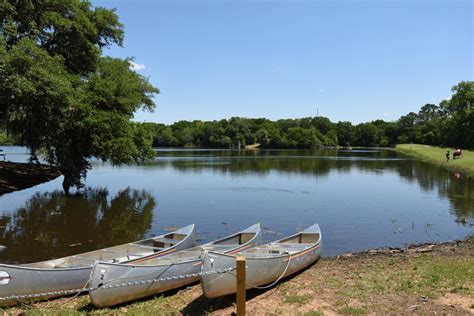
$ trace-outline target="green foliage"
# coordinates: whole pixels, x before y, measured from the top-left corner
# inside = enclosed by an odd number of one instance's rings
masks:
[[[324,314],[325,313],[318,311],[313,311],[315,310],[311,311],[310,311],[303,314],[305,316],[323,316]]]
[[[371,123],[362,123],[364,124],[359,124],[356,128],[357,136],[356,140],[357,144],[358,144],[365,147],[369,147],[376,146],[379,144],[380,140],[379,135],[379,131],[375,124]]]
[[[337,146],[337,131],[332,127],[328,130],[327,134],[323,134],[312,124],[312,118],[306,118],[299,120],[289,120],[273,122],[266,119],[251,119],[235,117],[228,120],[205,122],[196,120],[191,122],[184,121],[180,121],[168,126],[161,124],[147,123],[154,127],[154,132],[153,145],[158,147],[189,146],[200,146],[220,148],[227,148],[236,147],[239,141],[241,145],[247,145],[258,143],[265,148],[316,148],[326,146]]]
[[[44,50],[37,46],[33,40],[26,38],[21,40],[7,52],[4,45],[0,45],[4,48],[0,52],[4,64],[0,68],[0,77],[5,78],[4,84],[0,88],[2,112],[6,113],[10,128],[22,136],[22,141],[30,147],[34,155],[44,141],[59,123],[61,119],[75,105],[76,93],[73,87],[74,76],[70,74],[64,69],[62,56],[51,56]]]
[[[113,112],[132,117],[134,112],[140,107],[146,110],[154,110],[154,105],[152,98],[153,94],[159,91],[148,83],[145,78],[130,70],[130,59],[125,60],[108,57],[103,57],[98,61],[96,71],[91,73],[86,83],[86,87],[87,95],[86,99],[87,103],[93,105],[95,109],[107,112]]]
[[[302,294],[304,295],[286,295],[284,298],[284,303],[291,304],[295,304],[300,305],[308,303],[312,299],[310,295],[306,294]]]
[[[339,312],[343,314],[356,315],[363,315],[367,313],[366,309],[359,307],[346,306],[339,310]]]
[[[123,38],[123,29],[114,11],[102,8],[93,8],[88,1],[49,1],[41,2],[19,1],[9,1],[1,3],[0,28],[0,75],[2,82],[0,89],[0,119],[7,120],[7,129],[20,136],[21,143],[30,148],[33,161],[39,153],[44,155],[46,160],[59,168],[64,175],[63,187],[67,194],[71,186],[81,187],[90,165],[87,159],[94,157],[111,161],[115,164],[140,162],[152,156],[151,150],[153,131],[131,121],[137,109],[154,110],[153,95],[160,91],[151,85],[148,80],[130,69],[130,59],[120,59],[100,56],[103,48],[115,43],[121,45]]]
[[[467,148],[474,148],[474,116],[473,112],[474,96],[474,82],[470,81],[462,82],[452,88],[453,94],[450,100],[445,100],[437,106],[432,104],[427,104],[421,108],[418,114],[412,113],[403,117],[399,121],[402,128],[402,134],[398,140],[402,143],[407,143],[412,142],[416,143]]]
[[[0,145],[3,146],[9,146],[14,145],[18,143],[17,139],[11,135],[10,135],[5,132],[0,132]]]
[[[115,43],[121,45],[124,37],[123,27],[114,11],[103,8],[93,8],[88,0],[69,0],[21,1],[7,0],[0,3],[0,33],[4,36],[8,49],[12,48],[25,38],[33,39],[38,46],[52,56],[62,56],[66,67],[70,72],[85,74],[94,70],[101,54],[101,49]]]
[[[355,143],[356,137],[356,132],[355,128],[352,124],[351,122],[340,122],[336,123],[336,131],[340,145],[345,146],[350,146],[350,145]]]
[[[287,135],[289,147],[302,148],[306,148],[321,147],[322,143],[321,138],[322,135],[314,128],[293,127],[288,129]]]
[[[157,203],[152,195],[146,191],[127,188],[112,195],[104,188],[87,188],[80,193],[67,197],[59,191],[41,193],[37,192],[25,202],[25,206],[10,214],[0,218],[0,224],[5,227],[0,234],[4,245],[11,249],[15,249],[14,254],[8,254],[3,260],[11,260],[11,256],[23,262],[30,262],[69,255],[71,244],[76,244],[74,251],[79,253],[110,246],[144,238],[145,233],[152,222],[153,211]],[[35,240],[31,243],[23,243],[27,239]],[[94,243],[89,242],[93,237]],[[104,230],[107,230],[107,234],[103,234]]]
[[[181,121],[168,126],[161,124],[156,124],[153,145],[166,147],[171,146],[197,146],[223,148],[234,148],[238,143],[247,145],[258,143],[264,148],[310,148],[342,146],[381,147],[392,147],[399,143],[415,143],[451,146],[459,146],[463,148],[474,148],[474,112],[473,107],[474,82],[462,82],[453,88],[454,94],[450,100],[445,100],[438,105],[430,104],[423,105],[418,113],[411,112],[394,122],[387,122],[380,120],[354,125],[350,122],[342,122],[332,123],[328,118],[320,117],[310,117],[298,119],[284,119],[276,121],[261,118],[253,119],[234,117],[228,120],[214,121],[210,122],[196,121],[191,122]]]

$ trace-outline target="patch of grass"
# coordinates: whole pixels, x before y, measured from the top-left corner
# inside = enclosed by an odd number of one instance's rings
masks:
[[[284,303],[289,304],[296,304],[301,305],[306,303],[310,301],[311,300],[311,296],[307,294],[303,294],[305,295],[286,295],[284,298]]]
[[[336,302],[335,300],[334,306],[338,308],[343,308],[341,307],[347,306],[347,305],[346,301],[339,299]]]
[[[339,310],[340,313],[354,315],[361,315],[366,314],[366,310],[364,308],[358,307],[347,306]]]
[[[289,283],[287,282],[283,283],[281,283],[278,287],[279,290],[283,292],[287,292],[291,287]]]
[[[395,151],[408,155],[439,165],[449,170],[457,172],[461,172],[471,177],[474,177],[474,151],[466,150],[462,149],[462,155],[460,159],[446,161],[446,151],[449,150],[452,158],[452,154],[455,149],[453,148],[444,148],[433,146],[417,144],[398,144]]]
[[[15,310],[19,308],[26,312],[27,315],[83,315],[87,314],[112,315],[124,314],[131,315],[149,315],[176,314],[180,312],[181,307],[186,306],[186,303],[179,299],[175,299],[171,304],[170,297],[157,296],[157,297],[142,301],[134,302],[128,305],[124,305],[116,307],[99,309],[94,307],[90,302],[88,295],[85,295],[75,299],[72,301],[68,301],[68,298],[60,299],[41,303],[38,306],[32,305],[28,307],[24,306],[19,306],[9,310],[0,310],[7,314],[9,313],[16,314]]]
[[[310,311],[303,314],[305,316],[324,316],[324,313],[319,311]]]
[[[416,259],[417,270],[419,279],[418,288],[420,292],[425,291],[436,296],[449,289],[454,289],[458,292],[462,292],[469,295],[474,295],[474,269],[472,268],[474,265],[474,257],[454,260],[442,260],[438,258],[434,258],[429,256],[424,256]]]
[[[468,293],[469,289],[470,291],[469,287],[459,286],[454,288],[449,292],[454,293]]]
[[[371,268],[362,267],[356,262],[345,261],[345,273],[327,278],[324,286],[334,291],[338,300],[348,302],[355,300],[364,303],[372,303],[375,297],[386,297],[390,295],[422,295],[434,298],[451,291],[465,295],[474,295],[474,257],[457,258],[453,257],[445,258],[426,255],[418,257],[413,257],[409,259],[387,258],[379,257],[377,264],[372,264]]]

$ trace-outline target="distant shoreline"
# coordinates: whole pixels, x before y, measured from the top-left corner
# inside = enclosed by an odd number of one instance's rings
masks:
[[[474,152],[469,150],[462,149],[462,157],[452,161],[452,155],[455,149],[453,148],[445,148],[427,145],[415,144],[400,144],[396,146],[395,150],[400,153],[417,158],[424,161],[434,164],[453,172],[460,172],[474,179]],[[446,157],[445,155],[448,150],[450,151],[450,160],[446,162]]]
[[[175,147],[153,147],[154,150],[183,150],[181,149],[192,150],[194,149],[199,150],[219,150],[228,151],[226,150],[233,151],[244,151],[249,150],[247,151],[260,150],[291,150],[298,151],[321,150],[348,150],[346,151],[355,150],[395,150],[395,147],[373,147],[353,146],[349,148],[341,146],[334,147],[334,146],[321,147],[307,148],[289,148],[259,147],[258,148],[252,147],[248,147],[250,148],[242,147],[241,149],[235,148],[212,147],[204,146],[177,146]]]

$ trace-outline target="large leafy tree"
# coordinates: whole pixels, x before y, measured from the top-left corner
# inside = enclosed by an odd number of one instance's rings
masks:
[[[444,121],[443,128],[444,144],[452,146],[458,146],[466,148],[474,148],[474,81],[461,81],[460,83],[452,88],[453,95],[450,100],[446,100],[441,103],[441,107],[446,114],[446,120]]]
[[[151,136],[141,125],[131,122],[134,112],[141,108],[150,111],[154,109],[153,95],[160,92],[147,79],[130,69],[130,59],[120,59],[103,56],[102,49],[113,44],[123,45],[123,27],[114,11],[103,8],[93,8],[87,0],[11,0],[0,2],[0,113],[7,122],[9,128],[21,136],[22,143],[30,148],[32,160],[36,160],[39,154],[52,164],[56,165],[64,175],[63,188],[67,194],[72,186],[80,188],[90,166],[89,158],[96,157],[116,164],[138,162],[151,157]]]

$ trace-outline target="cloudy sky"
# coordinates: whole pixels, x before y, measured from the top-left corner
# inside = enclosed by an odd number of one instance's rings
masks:
[[[105,53],[119,57],[134,57],[133,68],[151,80],[162,92],[156,98],[157,110],[153,113],[137,113],[136,120],[170,123],[183,119],[213,120],[235,116],[277,119],[322,115],[334,121],[347,120],[355,123],[377,119],[396,120],[399,116],[418,109],[425,103],[437,103],[450,96],[450,88],[461,80],[473,80],[473,53],[474,47],[473,2],[469,0],[332,0],[322,1],[216,0],[198,1],[172,0],[166,1],[154,0],[92,1],[94,5],[115,8],[125,27],[125,44],[123,48],[113,47]]]

